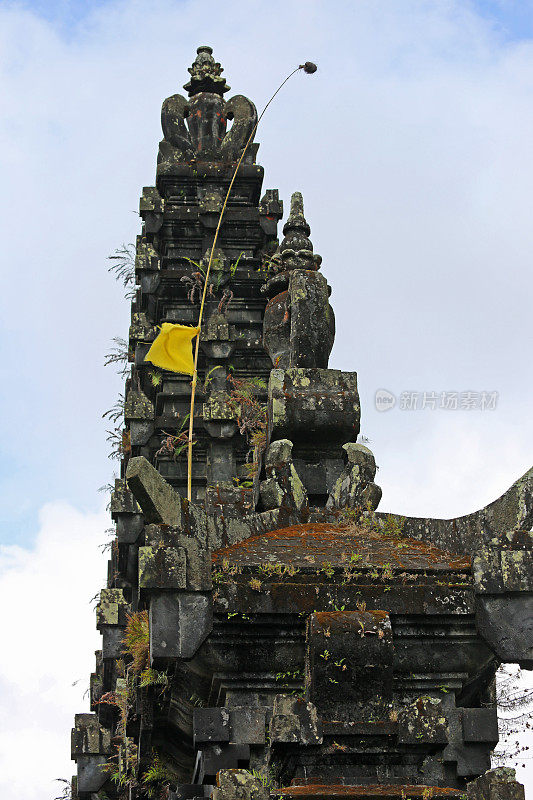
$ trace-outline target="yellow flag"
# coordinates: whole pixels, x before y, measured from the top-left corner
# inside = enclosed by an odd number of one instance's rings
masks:
[[[152,344],[144,359],[163,369],[193,376],[194,364],[192,353],[192,340],[199,332],[199,328],[164,322],[161,326],[161,331]]]

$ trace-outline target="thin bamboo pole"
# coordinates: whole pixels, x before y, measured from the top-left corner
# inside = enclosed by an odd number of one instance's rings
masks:
[[[192,496],[192,455],[193,439],[195,395],[197,383],[197,369],[202,320],[210,272],[217,241],[227,203],[240,166],[261,120],[267,109],[286,82],[297,72],[302,69],[308,73],[314,72],[317,68],[308,62],[299,66],[286,77],[265,105],[252,131],[249,136],[232,176],[219,217],[210,253],[208,265],[206,271],[197,327],[200,329],[196,338],[194,361],[194,368],[191,385],[191,399],[189,419],[187,499],[191,502]]]

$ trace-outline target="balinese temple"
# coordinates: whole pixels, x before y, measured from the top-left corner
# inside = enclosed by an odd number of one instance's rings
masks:
[[[361,800],[380,797],[389,800],[523,800],[524,790],[511,768],[491,769],[491,753],[499,739],[494,675],[502,661],[533,669],[533,572],[532,563],[533,469],[487,507],[456,519],[411,518],[377,511],[381,497],[373,452],[359,442],[360,408],[356,373],[327,368],[336,328],[326,273],[310,239],[312,213],[296,190],[286,211],[276,189],[263,189],[264,169],[257,162],[258,143],[248,147],[229,197],[209,275],[200,344],[195,411],[191,501],[187,500],[187,437],[192,378],[156,367],[144,359],[163,322],[196,326],[215,229],[232,175],[258,117],[254,104],[243,95],[232,95],[209,46],[199,47],[184,92],[164,100],[155,184],[142,190],[129,341],[130,372],[125,384],[121,471],[109,503],[115,529],[106,587],[100,591],[95,621],[103,639],[91,678],[90,711],[76,715],[71,754],[77,765],[71,796],[80,800],[140,800],[144,798],[238,800]]]

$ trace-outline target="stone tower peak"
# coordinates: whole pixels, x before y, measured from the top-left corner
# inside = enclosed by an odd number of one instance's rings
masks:
[[[223,69],[220,63],[215,61],[212,54],[213,50],[210,46],[202,45],[197,48],[197,54],[192,66],[187,69],[192,78],[183,87],[188,93],[190,97],[202,92],[207,92],[217,94],[221,96],[231,88],[222,76]]]
[[[305,218],[302,192],[293,192],[291,197],[290,212],[289,216],[283,227],[284,236],[279,249],[281,259],[285,269],[318,269],[322,260],[320,256],[313,254],[313,245],[309,237],[311,230]]]

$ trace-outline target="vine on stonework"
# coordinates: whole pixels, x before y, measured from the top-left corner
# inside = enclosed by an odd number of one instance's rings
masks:
[[[244,467],[247,473],[246,478],[240,485],[245,486],[253,486],[253,480],[257,473],[259,458],[266,446],[267,426],[267,405],[257,400],[257,393],[267,388],[265,381],[259,377],[239,378],[229,375],[227,381],[231,387],[228,404],[231,411],[235,414],[240,434],[246,437],[249,447]]]
[[[163,457],[167,456],[171,457],[175,460],[187,449],[188,443],[188,423],[190,415],[188,413],[181,421],[180,425],[176,433],[173,434],[162,431],[163,435],[161,442],[161,447],[155,452],[155,457]],[[193,446],[197,443],[193,440]]]
[[[150,667],[149,644],[149,618],[146,609],[128,615],[123,641],[124,659],[118,659],[115,663],[117,673],[119,677],[116,690],[105,693],[98,699],[98,704],[113,706],[118,710],[118,719],[115,730],[115,751],[103,767],[109,778],[119,791],[119,797],[125,800],[130,794],[130,790],[135,787],[141,790],[141,796],[146,798],[167,797],[170,784],[177,783],[178,776],[158,752],[153,751],[150,763],[141,776],[138,776],[138,749],[136,744],[127,734],[128,722],[134,711],[136,690],[148,687],[158,687],[163,693],[170,682],[166,672],[159,671]]]

